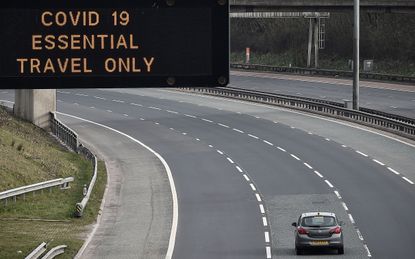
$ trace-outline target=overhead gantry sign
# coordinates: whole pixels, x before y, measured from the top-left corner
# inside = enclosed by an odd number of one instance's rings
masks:
[[[138,1],[122,0],[107,4],[97,1],[34,1],[29,2],[19,1],[0,10],[0,42],[1,46],[0,81],[2,88],[54,88],[113,87],[152,87],[175,86],[226,86],[229,80],[229,6],[227,0],[212,1],[208,0],[183,0],[179,1],[169,0],[142,0]]]

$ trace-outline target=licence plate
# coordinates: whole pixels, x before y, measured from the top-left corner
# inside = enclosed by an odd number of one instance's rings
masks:
[[[329,245],[329,242],[327,241],[310,241],[310,245],[315,246],[322,246]]]

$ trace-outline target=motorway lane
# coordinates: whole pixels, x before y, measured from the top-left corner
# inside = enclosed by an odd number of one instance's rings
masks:
[[[363,157],[352,150],[345,149],[338,144],[300,130],[265,120],[227,111],[231,109],[246,112],[246,105],[226,101],[222,99],[202,98],[180,94],[154,90],[128,90],[128,92],[137,92],[147,97],[134,96],[93,90],[96,95],[109,94],[108,103],[99,104],[99,99],[94,100],[83,96],[77,96],[73,99],[68,95],[61,95],[60,98],[71,103],[76,99],[80,105],[83,101],[88,105],[103,105],[100,109],[111,106],[112,112],[121,116],[125,113],[136,113],[152,120],[156,120],[165,127],[173,126],[190,134],[202,135],[215,146],[226,146],[225,150],[251,174],[264,196],[272,222],[274,254],[289,256],[293,254],[291,238],[281,237],[279,233],[290,234],[289,221],[299,213],[299,208],[331,208],[342,215],[340,203],[327,191],[315,191],[329,188],[313,180],[299,177],[307,174],[304,167],[300,168],[285,159],[281,161],[275,158],[281,155],[267,149],[266,145],[255,138],[239,135],[231,129],[204,121],[196,121],[192,118],[168,112],[164,109],[195,114],[216,122],[249,132],[270,142],[290,147],[291,152],[320,170],[338,188],[361,229],[363,234],[376,258],[390,256],[382,251],[397,253],[399,259],[412,251],[396,249],[400,244],[394,240],[383,243],[383,236],[375,236],[377,229],[373,225],[373,217],[367,205],[374,203],[373,210],[376,216],[375,222],[392,227],[383,229],[396,230],[393,237],[405,235],[402,222],[396,222],[397,214],[404,219],[411,213],[411,206],[407,206],[413,199],[413,188],[399,178],[387,173],[384,167],[376,165],[367,158]],[[255,115],[264,118],[274,116],[273,120],[282,119],[286,112],[278,111],[271,112],[261,106],[255,106]],[[112,102],[123,98],[133,98],[138,103],[151,104],[153,108],[162,107],[162,110],[151,109],[144,107],[129,109],[127,103]],[[311,124],[321,124],[318,120],[297,114],[293,117],[299,117]],[[360,256],[362,251],[351,249],[346,253],[350,256]],[[363,145],[377,145],[369,142],[372,137],[368,136],[368,140],[360,139]],[[346,131],[344,126],[332,125],[330,130],[339,129]],[[294,183],[300,186],[304,193],[297,193]],[[283,174],[291,171],[297,173],[297,180],[293,175]],[[280,165],[287,165],[286,169],[276,170]],[[386,139],[382,145],[389,146]],[[325,134],[324,130],[320,130],[320,134]],[[236,143],[245,143],[242,147]],[[342,219],[346,218],[344,210]],[[413,240],[409,236],[406,240]],[[186,101],[181,103],[176,100]]]
[[[412,209],[406,205],[413,199],[413,192],[409,185],[405,183],[400,179],[386,172],[385,168],[377,168],[374,163],[367,159],[363,159],[353,151],[348,150],[344,151],[344,148],[337,144],[329,143],[329,145],[333,145],[340,149],[333,152],[333,147],[328,148],[327,153],[323,153],[320,157],[315,157],[315,147],[329,141],[319,138],[317,139],[316,143],[311,143],[305,146],[303,138],[298,141],[298,133],[289,127],[285,127],[293,136],[281,136],[282,129],[279,129],[279,136],[275,141],[287,140],[287,145],[293,147],[295,142],[299,142],[298,152],[302,151],[306,148],[306,152],[301,156],[311,155],[310,160],[322,162],[329,161],[329,165],[320,166],[324,169],[326,168],[327,173],[335,173],[335,175],[330,177],[337,183],[337,179],[341,179],[341,176],[348,176],[343,179],[345,187],[341,188],[342,184],[338,184],[340,190],[345,190],[343,196],[351,200],[351,204],[360,204],[361,208],[356,211],[364,211],[367,203],[381,205],[376,207],[378,217],[376,219],[377,225],[383,225],[388,224],[391,216],[387,208],[396,208],[396,211],[402,211],[402,215],[408,216],[412,215]],[[232,136],[222,136],[223,126],[216,125],[212,129],[210,123],[199,126],[195,125],[194,119],[182,118],[164,120],[166,115],[171,113],[164,111],[149,109],[153,111],[146,115],[152,119],[162,121],[161,124],[178,128],[183,128],[179,130],[196,129],[200,131],[195,134],[205,135],[209,135],[212,140],[217,139],[218,143],[223,145],[223,139],[227,139],[229,143],[241,143],[242,140],[233,139],[234,132]],[[272,161],[262,163],[258,161],[251,161],[257,153],[262,160],[265,156],[260,152],[268,152],[259,150],[249,154],[246,150],[252,150],[252,143],[248,143],[246,148],[241,147],[241,145],[235,145],[230,153],[235,155],[240,150],[242,149],[240,161],[249,161],[255,166],[248,171],[255,171],[258,184],[266,197],[266,189],[279,189],[276,184],[266,188],[267,183],[274,183],[271,181],[260,182],[261,179],[268,179],[269,176],[257,177],[257,172],[266,171],[270,172],[270,166],[272,169]],[[215,118],[204,116],[210,121],[219,121],[223,125],[229,125],[238,128],[242,128],[251,125],[251,133],[259,130],[264,122],[260,123],[255,123],[255,127],[252,127],[252,123],[246,122],[253,119],[243,118],[243,116],[223,116],[223,112],[221,113],[212,109],[211,113],[219,114]],[[396,246],[396,242],[387,242],[393,246],[388,248],[387,245],[382,245],[382,240],[374,240],[372,244],[379,244],[379,247],[375,246],[375,256],[383,255],[388,256],[383,250],[394,251],[399,251]],[[364,222],[371,222],[373,216],[369,210],[362,214],[364,215],[357,217]],[[148,101],[152,103],[153,108],[161,107],[165,105],[166,100],[161,101],[160,106],[154,98],[149,100],[144,100],[144,102]],[[181,111],[183,104],[179,104],[175,108],[169,104],[168,107],[175,111]],[[272,141],[272,137],[276,135],[272,130],[268,134],[267,139]],[[369,236],[379,237],[378,233],[374,232],[369,226],[369,232],[374,234]],[[267,169],[259,170],[258,166],[265,163]],[[362,204],[362,197],[372,196]],[[400,189],[404,195],[401,194],[397,195],[396,189]],[[238,125],[233,121],[242,118]],[[302,136],[308,138],[308,134],[301,132]],[[279,173],[279,180],[286,178]],[[402,250],[403,255],[408,255],[408,251]],[[193,106],[190,110],[194,111],[199,108]],[[348,157],[352,157],[350,162],[344,160]],[[362,175],[362,171],[366,171],[371,173]],[[362,190],[369,191],[362,196]],[[329,159],[326,158],[333,154],[337,154]],[[391,188],[390,182],[397,186]],[[263,132],[255,135],[267,135]],[[381,193],[385,193],[384,197],[379,197]],[[301,190],[308,190],[303,185]],[[370,193],[377,193],[374,198]],[[362,160],[363,164],[354,162]],[[399,228],[396,228],[397,234],[400,232]],[[125,96],[121,95],[117,97],[120,99]],[[272,123],[270,123],[272,128],[276,126]],[[405,198],[398,199],[399,195]],[[295,171],[301,171],[297,169],[291,169]],[[308,183],[307,179],[304,179],[304,182]],[[298,181],[286,181],[289,182],[300,182]],[[318,150],[325,150],[324,147]],[[348,153],[346,156],[341,153]],[[341,164],[340,171],[338,164]],[[290,165],[289,168],[296,168]],[[349,206],[349,208],[353,208],[353,205]],[[409,236],[407,241],[411,241]],[[351,173],[356,174],[352,177]],[[284,164],[280,162],[277,165]],[[310,186],[316,186],[315,183]],[[123,110],[117,112],[125,112]],[[233,125],[228,121],[232,121]],[[372,188],[364,188],[370,186]],[[378,190],[374,188],[378,186]],[[398,204],[397,200],[401,200]],[[365,176],[369,179],[364,179]],[[156,115],[157,112],[161,114]],[[388,190],[391,192],[384,192]],[[406,207],[410,208],[405,210]]]
[[[231,77],[231,85],[236,87],[260,91],[304,97],[308,97],[333,101],[343,103],[345,99],[352,100],[352,91],[351,80],[327,78],[310,77],[306,77],[291,75],[284,75],[276,74],[233,71]],[[388,83],[362,81],[360,91],[360,106],[408,117],[415,119],[415,85],[403,85]]]
[[[80,114],[84,117],[117,129],[143,141],[162,155],[169,164],[175,179],[179,203],[179,221],[174,258],[265,258],[265,248],[261,218],[257,203],[249,187],[231,164],[205,143],[201,143],[190,137],[157,125],[153,122],[130,118],[115,112],[107,112],[106,110],[92,109],[88,106],[68,104],[63,102],[59,104],[59,109],[72,114]]]

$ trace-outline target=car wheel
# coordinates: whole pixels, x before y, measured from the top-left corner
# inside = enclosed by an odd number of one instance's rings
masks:
[[[338,249],[338,254],[344,254],[344,247],[342,247]]]

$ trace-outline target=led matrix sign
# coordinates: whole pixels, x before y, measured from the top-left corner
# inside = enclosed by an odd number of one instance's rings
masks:
[[[229,79],[229,34],[228,1],[188,0],[114,1],[108,4],[97,1],[33,1],[18,1],[11,6],[0,8],[0,50],[1,54],[0,65],[0,82],[2,88],[53,88],[112,87],[151,87],[174,86],[225,86]]]

